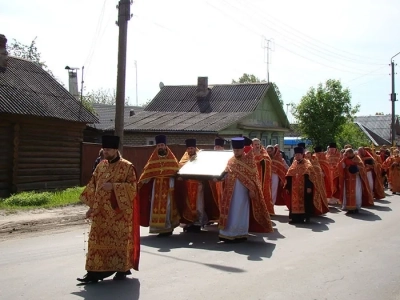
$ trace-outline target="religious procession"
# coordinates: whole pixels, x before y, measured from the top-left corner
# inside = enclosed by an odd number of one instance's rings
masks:
[[[393,194],[400,193],[400,157],[398,148],[383,146],[378,150],[367,147],[353,149],[351,145],[345,145],[344,149],[338,149],[335,142],[325,146],[315,146],[311,152],[303,142],[298,144],[288,166],[278,145],[263,146],[258,138],[237,137],[231,139],[230,149],[226,150],[225,139],[215,138],[214,150],[199,150],[195,139],[186,139],[186,151],[179,161],[168,146],[167,136],[158,134],[155,138],[156,146],[139,177],[133,163],[122,158],[118,150],[120,141],[118,136],[102,136],[102,159],[97,160],[92,177],[81,195],[81,199],[89,208],[85,216],[91,220],[86,263],[86,275],[76,279],[85,284],[102,280],[113,275],[113,280],[122,280],[134,270],[139,270],[140,244],[140,226],[149,228],[149,232],[157,238],[169,238],[177,227],[182,227],[185,234],[199,233],[208,226],[218,224],[218,238],[221,243],[244,243],[250,234],[267,234],[273,232],[272,218],[275,214],[274,206],[283,206],[287,207],[289,224],[308,224],[312,217],[327,214],[330,206],[338,206],[347,214],[359,214],[361,207],[374,206],[374,200],[385,198],[385,189],[389,189]]]

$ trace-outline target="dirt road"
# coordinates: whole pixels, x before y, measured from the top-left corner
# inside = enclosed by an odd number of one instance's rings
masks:
[[[53,230],[65,226],[81,225],[85,223],[84,218],[87,207],[84,205],[75,205],[58,208],[50,209],[40,209],[14,212],[6,211],[0,211],[0,240],[8,239],[12,237],[16,237],[20,234],[25,233],[29,233],[40,232],[46,230]]]

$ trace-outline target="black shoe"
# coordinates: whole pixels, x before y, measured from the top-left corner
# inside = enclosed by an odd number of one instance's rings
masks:
[[[185,231],[183,232],[190,232],[197,233],[201,232],[201,226],[197,225],[186,225],[183,230]]]
[[[113,280],[125,280],[127,275],[126,276],[125,272],[117,272],[115,276],[114,275]]]
[[[232,244],[230,243],[235,243],[235,239],[230,239],[219,237],[219,240],[225,242],[223,243],[227,243]]]
[[[310,217],[306,217],[304,221],[306,223],[310,223]]]
[[[240,243],[246,241],[247,241],[247,237],[238,238],[230,239],[219,237],[219,240],[224,242],[227,243]]]
[[[132,274],[130,270],[129,270],[125,272],[116,272],[115,277],[114,275],[113,280],[124,280],[128,277],[126,276]]]
[[[358,214],[359,212],[358,208],[357,210],[356,208],[354,211],[354,214]]]
[[[156,236],[158,237],[167,237],[172,235],[173,233],[173,231],[169,231],[171,232],[160,233]]]
[[[297,216],[292,216],[292,218],[289,222],[289,224],[302,224],[304,223],[304,219],[300,218]]]
[[[356,212],[356,210],[348,210],[346,213],[346,215],[355,214]],[[358,210],[357,211],[358,213]]]
[[[87,272],[87,274],[82,278],[77,278],[77,280],[83,283],[96,283],[100,280],[96,274],[92,272]]]
[[[238,243],[247,241],[247,237],[242,237],[240,238],[236,238],[235,241],[238,242]]]
[[[397,192],[392,192],[393,195],[397,194],[395,193]]]

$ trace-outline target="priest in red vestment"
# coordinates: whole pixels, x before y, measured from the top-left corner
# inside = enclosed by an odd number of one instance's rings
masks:
[[[339,173],[338,164],[341,159],[341,154],[337,147],[336,143],[332,142],[333,143],[330,143],[326,154],[326,158],[330,166],[330,177],[332,190],[330,194],[328,195],[332,195],[330,199],[328,196],[328,203],[331,204],[336,204],[339,200],[340,196],[339,179]]]
[[[272,202],[275,205],[280,206],[287,205],[285,198],[284,190],[283,188],[286,181],[286,173],[289,167],[286,162],[283,158],[278,145],[272,146],[273,145],[268,145],[266,150],[268,154],[271,158],[272,166],[271,186]]]
[[[76,278],[81,282],[86,283],[99,281],[116,273],[113,280],[123,280],[131,273],[130,269],[138,270],[140,250],[140,214],[139,201],[137,195],[137,177],[135,168],[132,163],[122,158],[118,150],[119,146],[119,136],[103,136],[102,141],[103,154],[105,159],[98,164],[89,182],[80,197],[82,202],[89,206],[86,216],[92,219],[88,243],[88,251],[86,259],[86,266],[87,274],[82,278]]]
[[[381,179],[381,165],[378,160],[376,155],[372,149],[368,147],[359,147],[358,150],[358,154],[364,163],[366,169],[368,182],[370,187],[371,192],[374,199],[381,199],[385,198],[385,195],[383,182]]]
[[[354,153],[353,149],[349,148],[346,150],[343,158],[338,165],[339,173],[340,199],[343,210],[347,210],[347,214],[354,214],[358,213],[361,206],[373,206],[374,204],[372,194],[368,182],[365,166],[360,157]]]
[[[262,190],[254,160],[253,152],[244,153],[244,139],[240,137],[238,138],[232,138],[232,145],[234,156],[229,160],[225,171],[224,190],[220,205],[219,236],[221,241],[228,242],[240,242],[246,240],[249,232],[267,233],[273,231],[271,220],[263,196]]]
[[[304,158],[304,149],[301,147],[294,147],[294,157],[293,162],[286,175],[286,180],[285,189],[287,194],[289,211],[289,223],[293,224],[296,223],[309,223],[311,215],[320,215],[325,213],[322,205],[320,186],[314,168],[309,160]]]
[[[208,219],[209,217],[209,223],[207,224],[211,224],[215,222],[218,222],[219,216],[219,204],[222,197],[223,187],[223,181],[218,181],[210,180],[208,181],[211,193],[212,194],[207,196],[206,198],[207,193],[205,195],[205,204],[206,208],[212,208],[212,210],[208,209],[209,213]],[[217,151],[222,151],[224,150],[225,140],[221,138],[215,138],[214,143],[214,150]],[[214,203],[209,203],[211,201]],[[207,192],[206,188],[205,192]]]
[[[389,156],[384,162],[382,166],[383,170],[390,170],[390,175],[389,179],[391,187],[392,194],[400,193],[400,156],[399,151],[396,147],[396,149],[393,149],[393,155]]]
[[[205,210],[204,191],[204,181],[201,181],[193,179],[185,179],[181,186],[182,181],[178,183],[180,194],[178,201],[181,213],[181,223],[185,224],[184,229],[185,232],[200,232],[202,227],[208,223],[208,217]],[[198,150],[196,139],[185,139],[186,147],[186,151],[179,162],[179,168],[183,167],[188,162],[196,159]]]
[[[314,154],[318,161],[323,173],[323,180],[326,192],[326,200],[328,203],[329,199],[331,199],[333,195],[332,191],[333,187],[333,183],[330,163],[329,162],[326,156],[326,154],[323,150],[321,146],[316,146],[314,149]]]
[[[172,235],[173,231],[179,224],[179,217],[177,205],[175,197],[175,178],[179,168],[178,161],[173,153],[167,145],[167,139],[165,135],[159,135],[155,137],[156,142],[156,146],[147,163],[138,182],[138,187],[141,205],[141,226],[150,227],[150,233],[158,233],[158,237],[168,236]]]
[[[264,147],[262,147],[261,142],[257,137],[252,140],[252,146],[254,158],[256,164],[259,177],[265,201],[270,215],[275,215],[274,208],[272,201],[271,185],[272,169],[272,161],[270,157]]]

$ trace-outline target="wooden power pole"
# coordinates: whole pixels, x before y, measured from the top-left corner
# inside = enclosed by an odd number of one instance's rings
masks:
[[[119,149],[122,155],[123,149],[124,121],[125,92],[126,76],[127,40],[128,22],[131,17],[130,9],[131,1],[129,0],[120,0],[117,6],[118,12],[118,20],[116,23],[119,28],[118,55],[117,77],[116,96],[116,103],[115,126],[115,130],[114,134],[120,137],[120,144]]]
[[[395,145],[396,147],[396,126],[395,107],[396,96],[395,89],[395,64],[392,59],[391,62],[391,74],[392,82],[391,80],[392,86],[391,100],[392,104],[392,112],[391,131],[391,140],[393,148]]]

